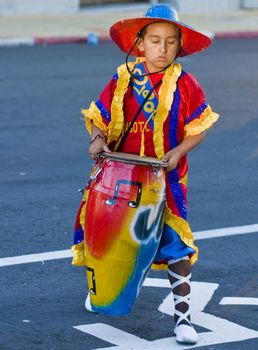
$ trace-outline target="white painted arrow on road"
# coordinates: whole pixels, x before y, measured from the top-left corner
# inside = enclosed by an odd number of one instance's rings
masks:
[[[258,332],[229,321],[204,312],[203,310],[210,300],[219,284],[200,282],[192,282],[192,320],[193,324],[198,325],[211,331],[199,333],[200,340],[198,344],[190,346],[182,345],[176,343],[175,337],[172,337],[150,341],[146,340],[103,323],[92,324],[75,326],[75,328],[83,332],[94,336],[107,342],[116,345],[103,349],[108,350],[156,350],[173,349],[177,350],[190,349],[210,345],[240,341],[256,338],[258,338]],[[158,310],[168,315],[173,316],[174,303],[171,291],[159,307]],[[165,288],[170,288],[169,281],[162,279],[157,279],[147,278],[144,284],[146,286]],[[100,348],[94,350],[102,350]]]

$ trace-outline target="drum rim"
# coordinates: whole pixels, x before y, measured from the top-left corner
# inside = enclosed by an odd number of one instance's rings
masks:
[[[134,164],[139,164],[147,166],[153,166],[157,167],[166,168],[168,165],[168,163],[163,162],[160,160],[156,158],[152,157],[142,157],[136,154],[127,153],[121,152],[103,152],[99,154],[99,158],[106,160],[116,160],[121,162],[128,163],[130,162]],[[132,156],[136,156],[138,158],[131,158]],[[143,160],[145,160],[148,159],[148,162]],[[125,157],[121,156],[125,154]],[[128,156],[126,155],[130,155],[130,157]]]

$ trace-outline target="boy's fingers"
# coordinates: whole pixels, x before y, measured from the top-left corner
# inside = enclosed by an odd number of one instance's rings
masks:
[[[162,161],[164,162],[168,162],[169,158],[169,156],[165,155]]]
[[[105,145],[107,144],[103,145],[103,151],[107,152],[111,152],[107,145]]]

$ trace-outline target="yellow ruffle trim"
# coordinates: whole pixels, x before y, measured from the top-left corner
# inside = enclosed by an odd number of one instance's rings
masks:
[[[86,216],[86,204],[85,202],[81,209],[79,220],[80,220],[80,224],[83,229],[84,232],[85,214]],[[88,193],[89,191],[87,190],[84,195],[84,198],[86,201],[88,197]],[[87,197],[85,197],[86,195]]]
[[[72,249],[73,255],[72,265],[78,266],[82,266],[86,265],[86,253],[85,249],[84,240],[78,244],[72,246],[71,251]],[[85,202],[81,209],[79,220],[80,220],[80,224],[84,232],[84,227],[86,211],[86,205],[89,193],[89,190],[87,190],[84,195],[84,198]],[[92,171],[91,175],[93,173]]]
[[[73,253],[73,256],[72,265],[77,266],[85,266],[86,264],[85,254],[84,241],[83,241],[80,243],[72,246],[71,249]]]
[[[130,77],[130,75],[127,69],[125,63],[117,69],[118,78],[116,87],[114,91],[114,94],[111,105],[111,120],[108,126],[108,143],[118,140],[119,136],[120,136],[123,129],[124,123],[124,119],[123,104],[124,96],[128,88]],[[135,63],[129,63],[130,70],[132,70]]]
[[[192,136],[197,135],[203,132],[208,129],[218,120],[219,116],[219,114],[213,112],[210,106],[208,105],[207,107],[200,116],[189,123],[190,124],[185,125],[184,131],[185,137],[188,136]]]
[[[154,263],[151,265],[151,269],[160,271],[161,270],[166,270],[168,269],[168,265],[166,264],[158,264]]]
[[[164,150],[164,146],[163,139],[164,141],[163,129],[163,125],[167,117],[172,105],[173,101],[173,96],[176,89],[176,83],[181,73],[181,64],[172,64],[166,71],[163,78],[162,84],[159,91],[159,101],[156,114],[154,118],[154,133],[153,138],[155,150],[156,155],[158,159],[162,159],[165,155]]]
[[[188,222],[181,218],[173,214],[172,214],[171,210],[167,207],[166,207],[164,220],[166,224],[170,226],[180,237],[183,242],[188,246],[194,249],[196,253],[191,256],[190,259],[190,264],[193,265],[198,259],[198,255],[199,251],[198,247],[194,244],[194,238],[189,225]],[[168,267],[167,264],[159,264],[153,263],[151,267],[152,269],[157,270],[167,270]]]
[[[111,120],[107,127],[103,121],[99,110],[94,102],[92,102],[89,108],[81,111],[85,118],[86,129],[91,133],[92,121],[99,128],[102,130],[107,139],[108,144],[114,141],[117,141],[121,135],[124,124],[124,117],[123,106],[124,96],[128,88],[130,76],[125,64],[124,64],[117,68],[118,79],[111,105]],[[154,119],[154,136],[153,136],[155,151],[157,158],[162,159],[164,156],[163,133],[163,125],[169,113],[173,100],[173,95],[176,88],[176,83],[181,73],[181,64],[172,64],[166,71],[159,92],[159,101],[156,115]],[[133,70],[134,66],[140,62],[144,62],[144,58],[137,58],[136,61],[129,63],[130,70]],[[145,153],[143,149],[141,153]]]
[[[183,242],[188,246],[192,248],[196,251],[196,253],[192,255],[190,261],[191,265],[193,265],[198,259],[198,252],[199,252],[198,248],[194,243],[194,238],[188,222],[174,214],[172,214],[171,210],[167,207],[166,207],[164,220],[166,224],[168,224],[180,237]]]
[[[91,134],[92,124],[92,122],[100,129],[102,130],[105,136],[107,136],[107,127],[104,123],[100,112],[95,103],[96,102],[91,102],[90,107],[87,109],[80,110],[85,119],[85,124],[87,131],[88,129],[89,134]]]
[[[188,171],[179,181],[179,183],[181,183],[185,185],[186,187],[188,184]]]

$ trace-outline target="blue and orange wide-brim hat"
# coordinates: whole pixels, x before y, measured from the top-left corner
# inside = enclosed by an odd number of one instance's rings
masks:
[[[147,10],[144,17],[127,19],[122,20],[114,24],[110,29],[110,35],[112,39],[120,49],[126,53],[128,53],[134,44],[138,34],[142,31],[143,28],[152,23],[159,22],[163,22],[172,24],[178,27],[181,31],[182,47],[178,56],[187,56],[207,49],[211,43],[211,39],[202,33],[183,23],[179,19],[176,10],[165,4],[159,4],[151,7]],[[137,44],[131,52],[131,54],[137,57],[144,55],[143,51],[138,50]]]

